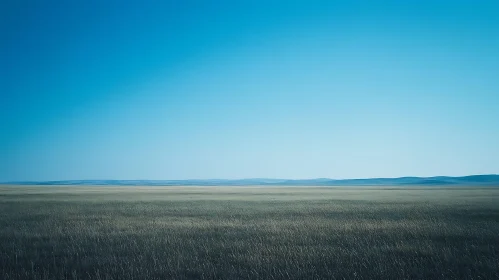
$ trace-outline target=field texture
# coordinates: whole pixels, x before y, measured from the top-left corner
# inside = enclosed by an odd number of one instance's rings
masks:
[[[4,186],[0,188],[0,279],[478,279],[499,279],[499,188],[459,187],[396,188],[340,187],[319,188],[291,187],[268,188],[250,187],[45,187]]]

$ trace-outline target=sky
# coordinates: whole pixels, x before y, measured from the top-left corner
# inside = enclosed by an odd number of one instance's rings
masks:
[[[499,174],[499,1],[413,1],[243,1],[101,1],[7,0],[0,2],[0,181],[107,179],[306,178],[352,178],[486,174]]]

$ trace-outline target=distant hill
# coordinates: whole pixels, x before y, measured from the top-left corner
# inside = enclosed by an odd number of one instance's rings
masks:
[[[312,179],[300,179],[296,180],[286,179],[267,179],[263,178],[251,179],[238,179],[234,180],[222,179],[190,180],[77,180],[55,181],[36,181],[14,182],[7,182],[3,184],[36,185],[104,185],[143,186],[243,186],[247,185],[264,186],[425,186],[446,185],[465,186],[463,185],[484,186],[499,186],[499,175],[470,175],[472,176],[454,177],[443,176],[429,177],[411,177],[389,178],[351,179],[330,179],[326,178]]]

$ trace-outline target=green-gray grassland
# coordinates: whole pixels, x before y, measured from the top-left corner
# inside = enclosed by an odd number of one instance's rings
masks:
[[[0,279],[364,279],[499,279],[499,188],[493,187],[275,187],[76,187],[59,186],[55,187],[1,186],[0,191]]]

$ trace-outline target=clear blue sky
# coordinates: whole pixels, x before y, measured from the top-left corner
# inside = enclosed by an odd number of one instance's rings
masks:
[[[79,179],[173,179],[265,177],[278,178],[349,178],[478,174],[499,173],[499,2],[495,1],[179,1],[20,1],[1,1],[0,12],[1,39],[0,128],[0,181]]]

